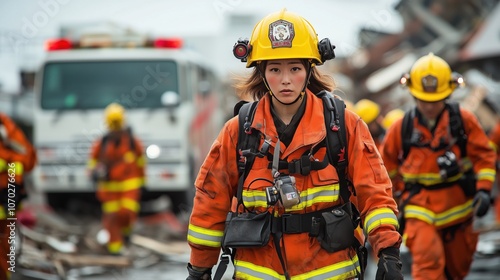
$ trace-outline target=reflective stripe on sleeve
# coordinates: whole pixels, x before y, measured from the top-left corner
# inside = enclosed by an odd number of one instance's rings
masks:
[[[399,223],[395,214],[390,208],[378,208],[369,213],[366,217],[364,221],[364,231],[367,235],[373,230],[378,227],[382,225],[392,225],[397,228],[399,227]]]
[[[477,174],[477,179],[480,180],[485,180],[493,182],[495,180],[496,172],[494,169],[484,168],[485,169],[480,169],[478,173]]]
[[[217,248],[221,246],[221,242],[223,234],[223,231],[207,229],[190,224],[189,223],[187,240],[192,243],[205,246]]]

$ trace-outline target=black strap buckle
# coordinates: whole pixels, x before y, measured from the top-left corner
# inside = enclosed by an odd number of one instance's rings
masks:
[[[294,216],[290,214],[285,214],[281,216],[282,220],[282,229],[283,233],[301,233],[302,231],[301,219],[296,216]]]

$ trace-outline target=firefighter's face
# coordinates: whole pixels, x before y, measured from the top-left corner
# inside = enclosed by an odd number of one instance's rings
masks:
[[[435,120],[445,107],[445,101],[443,100],[435,102],[428,102],[416,99],[416,104],[417,108],[427,120]]]
[[[271,60],[267,63],[265,71],[265,77],[273,94],[282,102],[287,103],[295,101],[299,95],[305,84],[307,72],[306,69],[301,60],[297,59],[285,59],[283,60]]]

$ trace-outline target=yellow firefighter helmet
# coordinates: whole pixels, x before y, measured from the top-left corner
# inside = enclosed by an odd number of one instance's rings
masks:
[[[254,28],[249,43],[250,47],[246,67],[254,67],[256,62],[264,60],[285,59],[310,59],[313,63],[322,64],[321,56],[318,47],[318,37],[312,25],[305,18],[284,9],[279,12],[273,13],[262,19]]]
[[[411,94],[417,99],[429,102],[434,102],[443,100],[450,96],[453,91],[463,80],[461,77],[457,78],[446,61],[430,52],[428,55],[422,57],[415,62],[410,71],[410,73],[402,78],[402,84],[407,85]]]
[[[366,99],[360,99],[354,106],[354,110],[361,118],[364,122],[368,124],[376,120],[380,113],[380,108],[378,104],[370,100]]]
[[[110,103],[105,109],[104,115],[107,128],[111,131],[116,131],[120,130],[124,127],[125,121],[125,109],[120,104],[116,103]]]
[[[405,112],[402,110],[398,108],[397,108],[388,112],[385,116],[382,122],[382,127],[383,125],[384,129],[388,129],[393,123],[400,119],[404,117]]]

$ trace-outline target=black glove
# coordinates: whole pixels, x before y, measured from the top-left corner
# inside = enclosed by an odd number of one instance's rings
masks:
[[[195,270],[189,262],[187,268],[189,275],[186,279],[187,280],[211,280],[211,269],[208,269],[204,271]]]
[[[478,217],[482,217],[488,212],[490,205],[490,195],[488,191],[483,190],[479,190],[475,195],[473,201],[473,206],[475,210],[475,215]]]
[[[378,280],[400,280],[404,279],[401,269],[402,269],[402,263],[400,260],[400,253],[398,248],[392,247],[388,247],[380,251],[379,256],[378,266],[375,279]]]

